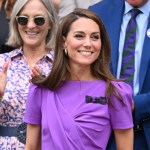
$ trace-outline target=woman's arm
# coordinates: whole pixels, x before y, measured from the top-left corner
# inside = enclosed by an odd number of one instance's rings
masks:
[[[117,130],[119,129],[115,130],[114,131],[115,137],[117,150],[133,150],[133,128],[129,128],[131,129]]]
[[[27,136],[25,150],[41,150],[41,126],[39,125],[34,125],[28,124],[27,127]]]

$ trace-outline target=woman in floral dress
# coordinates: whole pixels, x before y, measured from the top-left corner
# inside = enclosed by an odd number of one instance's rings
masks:
[[[30,79],[33,74],[42,74],[47,76],[51,69],[53,60],[53,45],[55,37],[55,33],[57,25],[57,18],[55,9],[52,2],[48,0],[18,0],[15,4],[13,9],[11,18],[10,23],[10,36],[8,40],[7,44],[14,46],[18,48],[9,53],[1,54],[0,57],[0,119],[0,150],[24,150],[24,144],[19,141],[17,137],[18,127],[23,123],[23,119],[24,113],[26,106],[26,101],[28,92],[28,88],[30,84]]]

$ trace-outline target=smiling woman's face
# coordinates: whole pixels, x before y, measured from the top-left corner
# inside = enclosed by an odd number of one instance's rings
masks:
[[[19,16],[24,16],[29,19],[28,20],[27,24],[23,25],[20,25],[18,22],[18,29],[21,37],[23,41],[23,45],[25,49],[26,46],[26,50],[27,49],[31,47],[38,47],[42,45],[44,47],[45,47],[45,43],[47,34],[48,34],[48,30],[51,28],[50,23],[48,17],[47,11],[44,5],[41,1],[42,0],[31,0],[27,2],[27,3],[23,8],[20,13]],[[40,25],[37,25],[34,20],[35,17],[39,17],[37,16],[43,17],[45,21],[44,24]]]
[[[144,5],[148,0],[126,0],[129,4],[135,7],[140,7]]]
[[[69,32],[66,38],[65,37],[64,48],[66,48],[68,52],[69,62],[71,66],[77,65],[84,66],[91,66],[91,65],[98,57],[100,53],[101,45],[100,30],[98,24],[92,20],[87,18],[81,17],[72,24]]]

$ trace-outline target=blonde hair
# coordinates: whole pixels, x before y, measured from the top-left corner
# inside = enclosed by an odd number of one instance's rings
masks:
[[[7,43],[7,44],[12,46],[15,47],[19,47],[23,45],[23,42],[21,38],[18,30],[18,26],[16,21],[16,17],[20,12],[25,5],[26,5],[29,0],[17,0],[13,8],[10,21],[10,32],[9,37]],[[52,1],[50,0],[41,0],[41,1],[44,5],[47,10],[48,17],[51,24],[51,28],[48,33],[46,39],[46,48],[52,48],[54,45],[55,38],[57,27],[58,22],[56,10],[54,6]]]

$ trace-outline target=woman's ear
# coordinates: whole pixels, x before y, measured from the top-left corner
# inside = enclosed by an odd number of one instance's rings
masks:
[[[63,47],[66,48],[66,39],[63,35]]]

